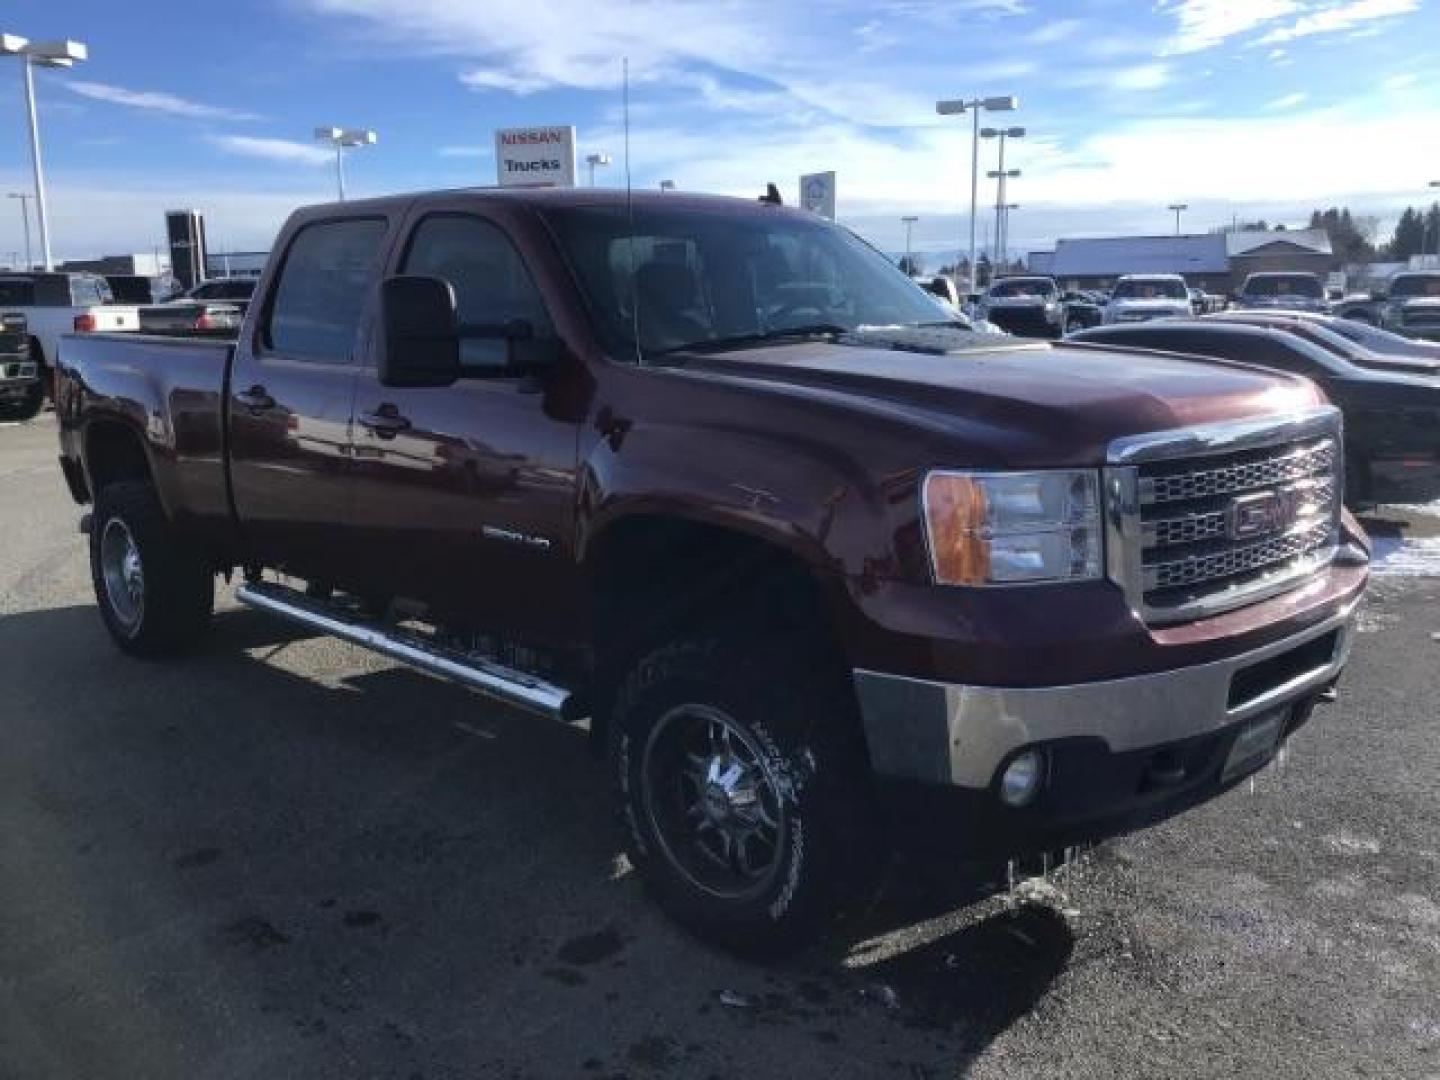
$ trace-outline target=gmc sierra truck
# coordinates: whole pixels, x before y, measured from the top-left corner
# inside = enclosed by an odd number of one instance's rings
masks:
[[[147,656],[191,645],[211,615],[216,576],[240,571],[239,601],[546,716],[583,721],[608,762],[630,859],[659,903],[701,936],[743,950],[777,949],[811,936],[865,891],[887,851],[910,844],[976,861],[1051,852],[1147,825],[1215,796],[1266,763],[1333,687],[1346,661],[1369,567],[1364,536],[1342,508],[1340,416],[1310,381],[1247,366],[974,335],[866,242],[816,215],[762,201],[563,190],[438,192],[301,209],[285,225],[235,341],[89,333],[64,343],[58,407],[63,472],[86,527],[99,614],[121,650]]]

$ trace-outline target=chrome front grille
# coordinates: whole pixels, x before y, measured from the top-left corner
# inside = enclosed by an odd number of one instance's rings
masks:
[[[1284,449],[1282,453],[1261,455],[1255,459],[1152,476],[1142,475],[1140,479],[1140,500],[1142,504],[1170,503],[1249,490],[1332,470],[1335,460],[1335,439],[1322,439],[1311,445]]]
[[[1182,621],[1237,607],[1294,586],[1327,565],[1337,545],[1343,458],[1339,414],[1328,407],[1281,420],[1207,426],[1121,440],[1112,446],[1106,476],[1108,563],[1110,576],[1123,587],[1138,612],[1150,623]]]

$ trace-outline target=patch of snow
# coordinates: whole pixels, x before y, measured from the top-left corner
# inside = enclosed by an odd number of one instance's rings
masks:
[[[1406,539],[1391,537],[1373,537],[1371,572],[1378,576],[1440,577],[1440,537],[1423,537]]]

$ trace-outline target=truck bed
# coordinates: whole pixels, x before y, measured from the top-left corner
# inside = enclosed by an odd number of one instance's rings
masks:
[[[224,452],[225,442],[224,405],[234,338],[126,333],[66,334],[58,376],[57,411],[61,426],[61,460],[68,477],[85,475],[80,466],[89,450],[80,436],[82,417],[93,441],[96,424],[114,423],[143,433],[146,453],[160,499],[175,520],[223,542],[232,530]]]

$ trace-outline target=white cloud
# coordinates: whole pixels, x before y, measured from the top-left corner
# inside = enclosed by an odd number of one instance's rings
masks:
[[[1392,75],[1382,80],[1381,85],[1387,91],[1396,91],[1408,88],[1419,82],[1421,76],[1412,72]]]
[[[154,91],[137,91],[98,82],[67,79],[60,84],[77,94],[92,99],[133,108],[183,117],[201,119],[253,120],[258,118],[255,114],[240,110],[197,103],[170,93]]]
[[[211,143],[228,152],[254,158],[276,162],[309,165],[322,165],[334,162],[333,152],[316,145],[278,138],[225,135],[213,135],[208,137]]]
[[[1171,52],[1186,53],[1202,51],[1271,22],[1294,14],[1303,8],[1297,0],[1171,0],[1162,4],[1162,10],[1172,13],[1178,22],[1176,35],[1170,46]]]
[[[1026,42],[1033,45],[1044,45],[1055,44],[1072,38],[1087,25],[1085,20],[1073,18],[1051,19],[1026,35]]]
[[[493,155],[493,148],[482,145],[449,145],[439,147],[436,152],[440,156],[450,158],[485,158]]]
[[[1417,11],[1421,0],[1355,0],[1352,2],[1326,7],[1302,16],[1290,26],[1273,30],[1261,40],[1265,42],[1282,42],[1313,35],[1354,29],[1377,20],[1395,17]]]
[[[1122,69],[1115,72],[1109,81],[1111,86],[1118,90],[1130,90],[1134,91],[1156,89],[1169,81],[1170,71],[1165,64],[1153,63]]]
[[[1274,111],[1293,109],[1304,103],[1308,97],[1307,93],[1295,92],[1277,98],[1271,101],[1266,105],[1267,109]]]

